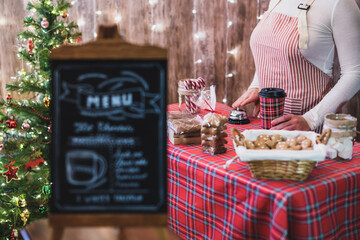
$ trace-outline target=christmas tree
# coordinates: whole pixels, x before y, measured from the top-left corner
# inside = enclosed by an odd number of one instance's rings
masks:
[[[16,238],[18,230],[27,226],[30,222],[48,216],[48,200],[51,192],[49,150],[51,139],[51,130],[52,124],[49,106],[51,98],[50,67],[49,57],[52,49],[62,44],[69,44],[76,43],[81,40],[81,36],[77,31],[78,25],[69,21],[67,11],[72,5],[65,0],[58,0],[54,5],[51,0],[32,0],[27,6],[30,15],[24,21],[24,26],[26,30],[18,35],[19,48],[18,56],[26,67],[17,73],[12,84],[7,85],[8,91],[14,94],[1,101],[0,130],[0,147],[1,151],[0,166],[0,211],[0,239]],[[23,96],[22,100],[16,100],[15,94]]]

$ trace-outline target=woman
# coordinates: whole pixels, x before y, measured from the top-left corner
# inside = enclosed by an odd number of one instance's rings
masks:
[[[262,19],[253,31],[250,41],[256,68],[256,72],[252,83],[247,91],[233,103],[233,107],[243,106],[253,102],[256,106],[255,110],[256,116],[259,111],[259,89],[270,87],[283,88],[287,94],[285,105],[284,115],[272,121],[272,129],[297,130],[314,130],[322,126],[324,116],[328,113],[336,111],[360,90],[360,11],[355,0],[271,0],[268,11],[264,14]],[[332,69],[335,50],[337,52],[341,68],[341,77],[335,86],[331,86]]]

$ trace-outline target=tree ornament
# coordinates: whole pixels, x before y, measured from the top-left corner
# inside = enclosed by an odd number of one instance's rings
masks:
[[[25,226],[30,214],[31,213],[27,210],[29,209],[25,209],[20,215],[22,221],[24,222],[23,226]]]
[[[64,42],[65,45],[68,45],[69,43],[68,39],[65,39]]]
[[[48,132],[51,133],[52,133],[52,124],[51,122],[48,128]]]
[[[31,127],[29,123],[28,124],[28,120],[24,120],[24,122],[23,122],[21,127],[24,131],[28,131]]]
[[[13,229],[9,237],[11,240],[18,238],[18,231],[15,229]]]
[[[9,103],[12,99],[11,94],[9,92],[8,95],[6,98],[6,99]]]
[[[49,185],[45,185],[44,187],[43,185],[42,192],[46,195],[50,195],[51,193],[51,187]]]
[[[8,171],[3,173],[2,175],[6,177],[7,177],[7,183],[11,182],[14,179],[18,179],[18,176],[16,175],[19,168],[16,168],[12,166],[15,162],[16,161],[13,161],[9,164],[4,164],[5,168],[8,168]]]
[[[45,207],[42,205],[40,205],[39,210],[40,213],[46,213],[46,207]]]
[[[21,70],[19,73],[20,76],[22,76],[26,74],[26,72],[24,68],[22,69]]]
[[[34,49],[34,42],[30,39],[29,39],[27,44],[28,46],[28,51],[30,55],[31,55],[35,54],[31,51]]]
[[[43,18],[42,22],[41,20],[41,26],[44,28],[48,28],[49,27],[49,23],[46,18]]]
[[[4,143],[2,142],[0,142],[0,153],[4,147]]]
[[[10,129],[17,128],[17,122],[18,122],[15,118],[14,120],[14,116],[10,116],[10,119],[6,121],[7,125],[8,128]]]
[[[44,159],[40,156],[35,156],[33,155],[35,159],[33,162],[32,158],[33,159],[32,157],[29,162],[25,164],[24,165],[25,170],[31,171],[31,170],[37,166],[41,166],[45,163]],[[41,153],[40,150],[39,152]]]
[[[43,101],[44,101],[45,108],[46,106],[48,108],[50,104],[50,100],[46,95]]]
[[[64,18],[64,19],[68,17],[68,14],[65,12],[62,13],[62,18]]]
[[[22,207],[22,208],[26,206],[26,202],[25,199],[19,199],[18,202],[18,206]]]
[[[82,42],[82,36],[80,35],[75,38],[74,39],[75,43],[79,43]]]

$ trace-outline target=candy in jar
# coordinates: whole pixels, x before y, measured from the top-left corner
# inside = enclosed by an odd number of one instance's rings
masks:
[[[193,114],[197,113],[199,111],[199,107],[197,103],[197,102],[200,96],[200,92],[205,88],[206,82],[203,78],[200,77],[196,79],[184,79],[179,81],[178,84],[179,104],[181,112],[182,111]]]
[[[357,119],[349,114],[327,114],[325,117],[324,128],[323,126],[324,132],[327,128],[331,130],[331,136],[327,144],[328,148],[327,149],[327,156],[332,159],[336,158],[345,160],[346,159],[352,159],[354,137],[356,136],[356,131]]]

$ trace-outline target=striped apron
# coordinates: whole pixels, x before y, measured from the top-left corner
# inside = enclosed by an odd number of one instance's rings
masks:
[[[250,42],[251,48],[254,58],[260,88],[280,88],[284,89],[287,95],[285,101],[284,114],[290,114],[301,115],[310,110],[319,103],[332,87],[331,78],[326,74],[303,57],[299,49],[299,44],[298,17],[292,17],[279,13],[274,13],[270,11],[265,13],[263,17],[254,30],[251,36]]]

